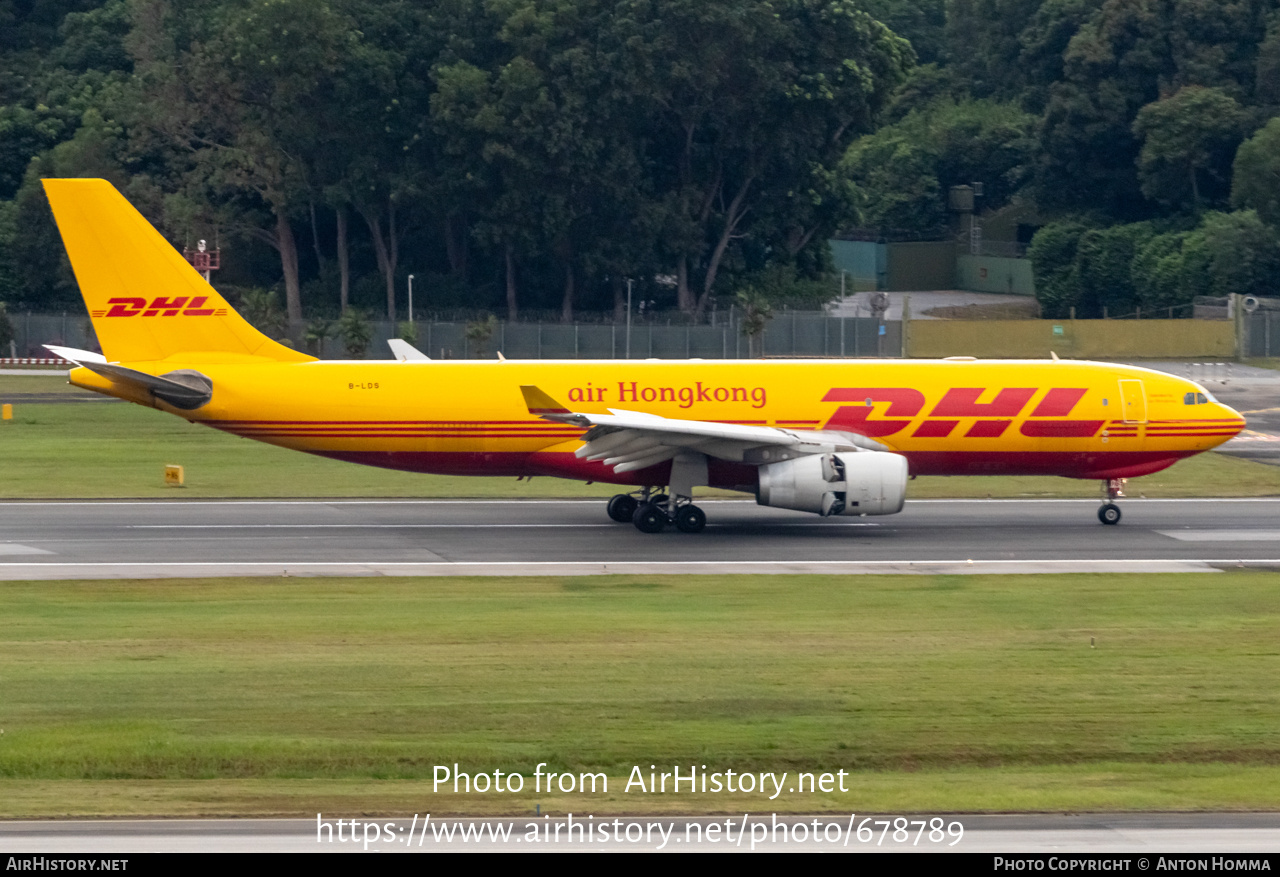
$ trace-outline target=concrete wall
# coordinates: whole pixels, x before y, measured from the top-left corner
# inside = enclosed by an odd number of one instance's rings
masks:
[[[1035,292],[1030,260],[987,256],[960,255],[957,260],[955,287],[964,290],[1034,296]]]
[[[868,241],[829,240],[834,266],[837,272],[847,272],[850,292],[876,290],[885,288],[887,269],[887,245]]]
[[[887,289],[891,291],[945,290],[954,288],[955,274],[956,247],[954,242],[934,242],[891,243],[887,245]]]
[[[1078,359],[1235,357],[1236,329],[1232,322],[1185,320],[1091,320],[963,321],[917,320],[909,323],[906,347],[908,357],[931,358],[962,355],[1002,358],[1048,358],[1052,350],[1061,357]]]

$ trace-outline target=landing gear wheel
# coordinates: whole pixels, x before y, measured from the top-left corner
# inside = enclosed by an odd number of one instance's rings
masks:
[[[668,495],[659,493],[652,496],[647,501],[661,507],[665,507],[669,500]]]
[[[1106,525],[1113,525],[1118,524],[1121,519],[1121,511],[1118,505],[1111,503],[1106,503],[1099,508],[1098,513],[1098,517],[1101,522]]]
[[[632,522],[639,504],[635,498],[626,494],[617,494],[610,499],[607,506],[608,515],[614,522],[625,523]]]
[[[678,509],[675,515],[674,523],[679,530],[685,533],[697,533],[702,531],[706,524],[706,515],[698,507],[691,505],[685,505]]]
[[[632,521],[638,530],[645,533],[657,533],[662,531],[668,523],[668,519],[664,511],[654,503],[644,503],[636,509]]]

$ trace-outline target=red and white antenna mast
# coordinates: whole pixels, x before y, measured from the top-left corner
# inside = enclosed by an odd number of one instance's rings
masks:
[[[198,241],[196,250],[192,251],[184,247],[183,255],[198,271],[202,272],[205,280],[209,282],[211,272],[220,268],[220,247],[212,250],[208,250],[206,241],[202,239]]]

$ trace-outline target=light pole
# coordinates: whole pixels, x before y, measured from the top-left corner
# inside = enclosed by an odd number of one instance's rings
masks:
[[[627,279],[627,308],[626,331],[626,345],[625,343],[626,359],[630,359],[631,321],[632,295],[632,279]]]
[[[413,322],[413,298],[412,294],[414,275],[410,274],[408,277],[408,320],[411,325]]]

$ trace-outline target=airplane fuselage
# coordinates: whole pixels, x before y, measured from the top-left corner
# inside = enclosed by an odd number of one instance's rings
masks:
[[[145,364],[152,374],[189,367],[209,377],[215,389],[211,401],[197,410],[184,412],[139,392],[134,400],[234,434],[328,457],[407,471],[478,475],[544,475],[636,485],[664,485],[670,463],[618,475],[603,464],[575,458],[583,428],[532,416],[521,399],[520,386],[534,384],[576,411],[603,414],[614,408],[688,420],[768,426],[793,431],[834,430],[866,437],[907,458],[912,475],[1039,474],[1095,479],[1126,478],[1149,474],[1228,440],[1245,426],[1240,414],[1208,397],[1200,386],[1175,376],[1136,367],[1073,361],[734,360],[730,361],[322,361],[291,363],[209,363],[194,359]],[[710,486],[750,490],[755,481],[755,466],[712,461]],[[118,396],[123,388],[85,369],[72,372],[72,383]]]

